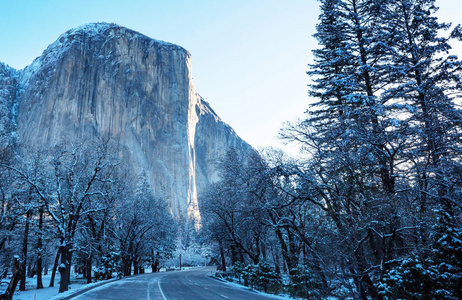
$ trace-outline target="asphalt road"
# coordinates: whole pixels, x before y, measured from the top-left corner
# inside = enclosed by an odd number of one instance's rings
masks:
[[[91,290],[71,299],[78,300],[89,300],[122,299],[126,300],[131,299],[137,300],[146,299],[177,300],[216,299],[237,299],[248,300],[281,299],[278,297],[267,296],[252,291],[236,287],[209,277],[210,274],[215,271],[213,267],[204,267],[190,270],[139,275],[113,282]]]

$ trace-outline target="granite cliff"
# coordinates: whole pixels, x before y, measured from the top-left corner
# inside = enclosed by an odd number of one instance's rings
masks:
[[[197,194],[210,182],[217,179],[216,161],[231,145],[244,155],[252,151],[251,147],[237,136],[233,130],[219,118],[207,103],[197,93],[192,82],[190,53],[180,46],[152,39],[137,32],[114,24],[94,23],[70,30],[63,34],[26,68],[18,71],[0,63],[0,132],[3,136],[2,143],[7,144],[14,139],[22,143],[40,147],[56,145],[64,138],[74,140],[95,136],[110,135],[120,146],[120,156],[134,176],[145,173],[155,193],[167,199],[174,215],[199,217]]]

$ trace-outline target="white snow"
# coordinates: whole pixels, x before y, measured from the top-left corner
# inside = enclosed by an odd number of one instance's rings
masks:
[[[49,285],[51,277],[51,272],[47,275],[43,275],[43,289],[36,289],[36,277],[26,279],[26,291],[19,291],[19,284],[13,296],[13,300],[39,300],[52,299],[56,300],[61,299],[75,293],[80,290],[83,289],[104,283],[115,281],[118,279],[116,278],[111,279],[103,282],[103,281],[87,284],[85,279],[81,277],[76,277],[75,274],[71,274],[71,283],[68,291],[63,293],[59,293],[59,286],[60,276],[59,272],[56,272],[55,282],[55,286],[50,288]],[[9,279],[7,280],[4,279],[0,287],[3,293],[9,283]]]
[[[85,279],[79,278],[81,279],[72,278],[70,288],[68,292],[59,294],[59,284],[60,277],[59,272],[56,273],[55,282],[55,286],[50,288],[49,284],[51,277],[51,271],[49,274],[43,276],[43,289],[36,289],[36,277],[26,279],[26,291],[19,291],[19,284],[13,296],[13,300],[38,300],[51,299],[55,296],[63,297],[66,293],[68,295],[75,292],[80,289],[88,286]],[[7,286],[2,285],[2,293]]]

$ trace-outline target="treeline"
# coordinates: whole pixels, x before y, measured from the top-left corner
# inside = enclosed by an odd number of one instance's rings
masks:
[[[289,275],[289,280],[278,280],[292,295],[308,298],[338,297],[360,299],[462,299],[462,238],[461,234],[462,152],[462,114],[459,106],[461,93],[461,62],[450,53],[450,39],[461,39],[460,27],[437,22],[435,0],[320,0],[321,13],[316,35],[320,47],[313,51],[315,59],[309,70],[311,104],[303,119],[284,128],[281,133],[282,138],[301,146],[301,156],[293,161],[274,150],[248,158],[240,158],[232,148],[221,163],[221,181],[211,186],[203,197],[204,231],[215,242],[223,265],[234,264],[234,272],[242,272],[242,264],[258,266],[262,261],[269,262],[276,273]]]
[[[15,273],[21,291],[25,289],[26,276],[37,276],[37,288],[43,288],[42,274],[52,271],[50,286],[54,285],[56,272],[60,273],[60,292],[67,291],[70,283],[71,267],[85,276],[87,280],[110,278],[114,273],[123,276],[144,272],[145,266],[151,266],[155,272],[160,260],[171,255],[174,249],[177,226],[165,200],[155,196],[149,186],[149,179],[145,173],[138,174],[138,178],[130,178],[130,173],[123,168],[114,146],[109,139],[101,139],[97,141],[87,141],[79,143],[63,143],[50,149],[40,150],[16,146],[3,149],[0,167],[0,268],[4,279],[14,260],[16,264]],[[13,291],[8,291],[10,297]]]

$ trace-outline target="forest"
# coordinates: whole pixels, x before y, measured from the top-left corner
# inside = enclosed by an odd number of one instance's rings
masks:
[[[0,148],[0,276],[6,277],[13,262],[20,289],[24,289],[25,276],[37,276],[37,288],[43,287],[42,274],[49,271],[60,276],[60,292],[68,290],[71,271],[82,273],[89,281],[141,273],[148,266],[157,272],[160,262],[173,257],[179,247],[205,252],[209,263],[217,263],[223,276],[248,286],[272,293],[287,293],[294,297],[311,299],[462,299],[462,165],[461,62],[451,52],[451,44],[462,40],[462,28],[437,21],[435,0],[320,0],[320,14],[315,36],[320,46],[313,51],[314,61],[306,68],[310,103],[301,120],[287,123],[280,133],[281,140],[299,146],[300,152],[295,156],[269,147],[242,158],[232,146],[219,161],[220,180],[210,185],[199,197],[201,222],[174,219],[166,200],[151,191],[145,173],[133,180],[126,180],[128,172],[121,167],[116,146],[106,136],[96,140],[63,143],[50,149]]]
[[[221,181],[213,185],[201,201],[205,231],[209,239],[217,242],[223,265],[229,266],[232,275],[245,279],[245,284],[276,291],[285,288],[294,296],[310,299],[333,297],[340,299],[462,299],[462,265],[461,208],[462,176],[461,153],[462,123],[460,106],[461,86],[461,63],[451,52],[450,42],[461,40],[460,27],[442,23],[435,17],[436,8],[434,0],[320,0],[321,12],[315,36],[320,46],[313,51],[315,60],[309,67],[309,92],[312,102],[301,120],[287,124],[281,131],[281,139],[300,145],[301,153],[295,159],[277,150],[268,149],[253,157],[241,158],[231,148],[221,163]]]

